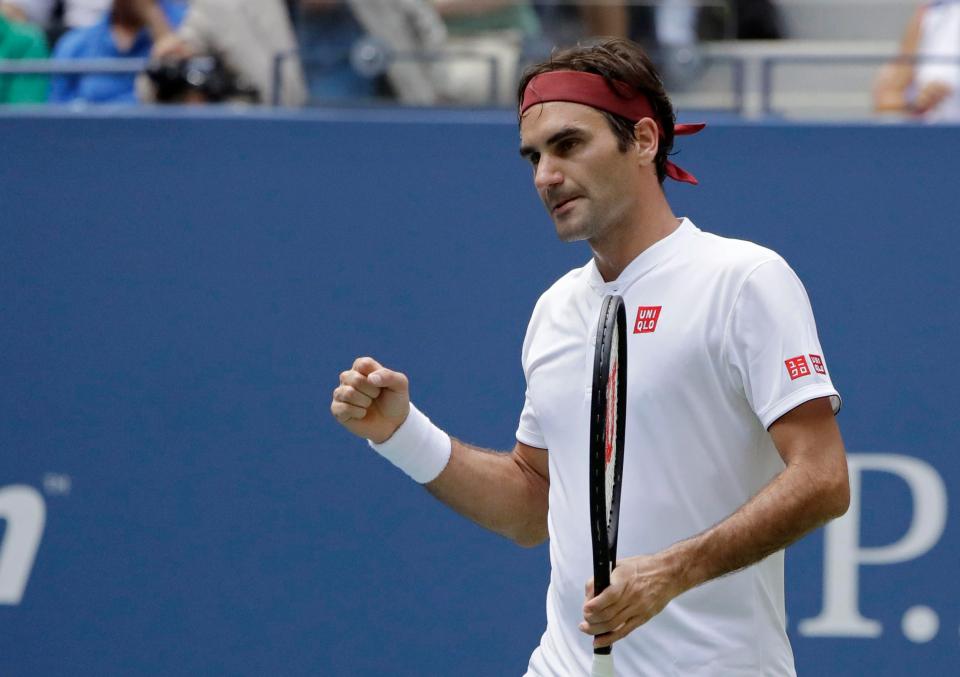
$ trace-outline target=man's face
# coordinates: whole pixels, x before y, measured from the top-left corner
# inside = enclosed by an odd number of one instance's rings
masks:
[[[534,183],[539,195],[556,226],[558,236],[564,241],[593,240],[624,224],[638,200],[637,177],[641,170],[632,146],[625,152],[620,151],[616,137],[603,114],[593,107],[567,102],[550,102],[529,108],[521,121],[521,154],[530,161],[534,171]]]

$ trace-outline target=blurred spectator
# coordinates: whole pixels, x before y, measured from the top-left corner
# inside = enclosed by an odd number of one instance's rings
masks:
[[[306,68],[307,80],[311,98],[321,101],[336,99],[366,99],[376,97],[378,85],[374,79],[361,74],[352,66],[350,56],[353,45],[365,35],[364,29],[345,0],[300,0],[297,26],[297,37]]]
[[[456,103],[475,104],[499,103],[508,105],[514,102],[520,57],[527,43],[540,35],[541,27],[536,13],[528,0],[432,0],[437,11],[444,19],[449,35],[444,49],[444,74],[441,86],[444,97]]]
[[[701,39],[775,40],[784,38],[782,17],[775,3],[770,0],[731,0],[727,6],[708,5],[701,8],[699,16],[698,27]]]
[[[663,0],[655,9],[655,29],[658,44],[673,47],[695,44],[698,40],[697,25],[698,5],[692,0]]]
[[[581,18],[587,35],[594,37],[628,37],[629,25],[629,8],[627,4],[614,2],[598,3],[594,0],[580,0],[578,4]]]
[[[43,59],[49,55],[45,36],[39,28],[22,21],[23,14],[0,5],[0,61],[10,59]],[[37,75],[0,75],[0,104],[29,103],[38,103],[46,100],[48,84],[46,76]]]
[[[33,23],[43,28],[46,33],[48,44],[55,44],[62,35],[70,29],[88,27],[98,22],[111,5],[111,0],[0,0],[0,2],[17,7]]]
[[[638,3],[597,0],[569,0],[559,3],[554,0],[540,0],[539,10],[548,25],[548,30],[553,44],[570,44],[586,37],[607,36],[628,37],[643,44],[658,66],[671,88],[681,87],[696,76],[701,62],[698,49],[701,9],[699,0],[644,0]]]
[[[655,4],[645,4],[633,6],[630,13],[630,37],[644,45],[670,89],[679,90],[694,82],[699,74],[702,61],[698,45],[699,39],[698,27],[700,8],[696,0],[660,0]]]
[[[881,113],[897,113],[921,116],[928,121],[960,121],[960,0],[940,0],[924,4],[918,9],[908,25],[901,43],[899,59],[882,67],[875,82],[873,94],[875,110]]]
[[[390,89],[401,103],[413,105],[432,105],[442,98],[441,85],[444,71],[443,64],[434,57],[440,55],[447,38],[446,26],[430,0],[347,0],[355,18],[369,35],[353,44],[350,51],[350,61],[354,72],[363,71],[370,77],[385,68]]]
[[[555,0],[535,0],[534,5],[540,19],[544,36],[537,48],[542,55],[546,54],[555,46],[572,45],[585,38],[605,36],[616,37],[629,37],[631,9],[628,2],[606,2],[600,3],[595,0],[568,0],[562,3]]]
[[[49,28],[59,19],[66,28],[80,28],[90,26],[98,22],[106,11],[110,8],[111,0],[3,0],[3,4],[10,5],[19,8],[30,21],[45,28]]]
[[[157,40],[151,55],[157,63],[151,70],[152,78],[140,76],[137,80],[137,92],[140,100],[168,102],[216,102],[228,100],[244,100],[268,104],[275,100],[285,106],[302,106],[306,101],[306,85],[288,10],[284,0],[192,0],[182,23],[175,33],[170,33]],[[276,71],[279,58],[280,70]]]
[[[733,5],[736,17],[736,38],[740,40],[774,40],[784,38],[783,22],[779,11],[774,2],[770,0],[734,0]]]
[[[630,9],[625,2],[613,2],[600,4],[592,0],[579,0],[580,15],[588,35],[595,37],[606,37],[623,38],[627,37],[630,26]]]
[[[114,0],[111,10],[92,26],[68,31],[56,45],[53,54],[53,59],[78,59],[148,57],[154,42],[170,34],[172,27],[179,25],[184,13],[182,5],[168,0]],[[60,75],[53,78],[50,90],[50,101],[56,103],[79,101],[99,103],[135,103],[134,76],[123,74],[85,74],[81,75]]]

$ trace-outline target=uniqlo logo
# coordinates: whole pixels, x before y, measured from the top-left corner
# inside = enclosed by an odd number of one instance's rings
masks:
[[[656,330],[659,317],[661,312],[662,306],[651,307],[641,306],[638,310],[633,334],[651,333]]]
[[[801,355],[796,357],[790,358],[785,361],[786,368],[792,381],[802,377],[810,375],[810,371],[805,356]]]
[[[809,355],[811,363],[815,372],[822,375],[826,375],[826,372],[822,357],[813,353]]]

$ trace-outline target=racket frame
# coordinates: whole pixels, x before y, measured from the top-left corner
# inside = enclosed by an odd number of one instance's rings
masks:
[[[589,486],[591,533],[594,577],[594,596],[598,595],[609,586],[611,573],[616,561],[621,486],[624,452],[623,445],[626,419],[627,373],[627,335],[625,307],[621,296],[607,295],[602,302],[596,337],[591,405],[590,437]],[[617,368],[616,439],[617,451],[614,470],[613,493],[609,518],[609,531],[606,504],[605,474],[607,393],[614,332],[617,336]],[[594,648],[594,654],[610,654],[610,647]]]

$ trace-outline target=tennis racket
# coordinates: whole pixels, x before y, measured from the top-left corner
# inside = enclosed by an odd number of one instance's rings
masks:
[[[624,303],[621,296],[609,295],[603,299],[596,337],[591,404],[589,482],[591,531],[593,554],[594,594],[598,595],[609,586],[611,573],[615,566],[622,473],[627,387],[626,318]],[[613,660],[610,647],[595,648],[591,677],[614,677]]]

